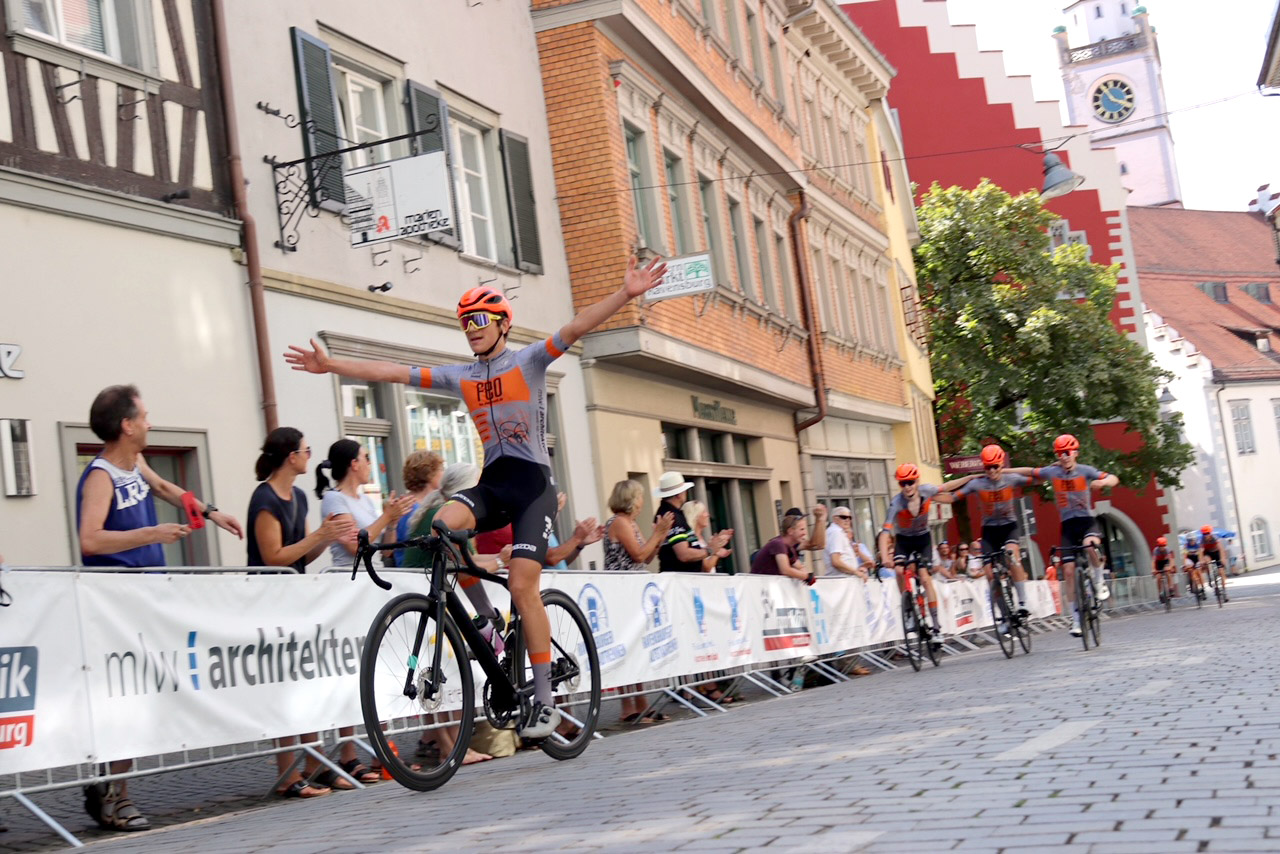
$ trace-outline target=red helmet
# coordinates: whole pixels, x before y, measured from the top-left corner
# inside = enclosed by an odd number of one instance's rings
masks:
[[[908,480],[919,480],[919,471],[917,465],[910,463],[904,463],[897,468],[895,472],[895,479],[899,481]]]
[[[1003,466],[1007,460],[1007,456],[1004,450],[998,445],[993,444],[983,447],[980,455],[983,466],[996,465]]]
[[[1203,534],[1208,535],[1212,533],[1212,529],[1210,525],[1205,525],[1201,527],[1200,532]]]
[[[510,323],[513,319],[513,313],[509,302],[501,291],[492,287],[480,286],[471,289],[464,293],[457,306],[457,316],[460,320],[466,314],[485,311],[502,316]]]
[[[1167,546],[1167,538],[1163,536],[1157,538],[1156,543],[1160,547]]]
[[[1055,453],[1060,453],[1066,451],[1076,451],[1080,449],[1080,444],[1077,438],[1070,434],[1061,434],[1054,440],[1053,447]]]

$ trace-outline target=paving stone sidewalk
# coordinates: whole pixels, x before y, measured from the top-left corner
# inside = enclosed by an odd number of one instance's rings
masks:
[[[1103,647],[1086,653],[1064,630],[1034,637],[1034,652],[1007,660],[994,648],[962,654],[917,674],[907,669],[742,706],[709,720],[680,721],[598,741],[578,760],[559,764],[536,752],[467,768],[435,793],[412,793],[392,783],[306,802],[243,800],[244,809],[128,837],[94,838],[92,847],[115,852],[600,851],[1028,852],[1048,848],[1068,852],[1280,851],[1280,706],[1274,677],[1280,574],[1233,580],[1229,606],[1153,612],[1103,622]],[[214,786],[209,799],[236,794]],[[137,801],[148,802],[139,782]]]

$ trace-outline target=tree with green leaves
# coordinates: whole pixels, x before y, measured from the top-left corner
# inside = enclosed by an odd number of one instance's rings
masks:
[[[1155,366],[1149,353],[1112,324],[1117,268],[1091,263],[1082,244],[1052,247],[1048,229],[1057,217],[1043,208],[1037,192],[1013,196],[986,179],[973,190],[933,185],[918,209],[922,241],[916,250],[917,277],[930,328],[930,346],[941,444],[946,455],[975,453],[988,441],[999,441],[1020,465],[1051,458],[1053,437],[1068,432],[1080,438],[1082,460],[1118,476],[1123,484],[1140,488],[1152,477],[1164,487],[1178,486],[1180,473],[1193,461],[1193,449],[1180,439],[1181,416],[1161,420],[1156,392],[1168,374]],[[1098,445],[1091,424],[1122,420],[1141,440],[1136,451],[1124,453]]]

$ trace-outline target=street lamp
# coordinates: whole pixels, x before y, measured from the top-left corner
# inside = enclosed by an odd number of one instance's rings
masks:
[[[1044,157],[1043,165],[1044,181],[1040,194],[1042,199],[1050,199],[1062,196],[1074,190],[1084,182],[1085,178],[1070,170],[1056,153],[1047,152]]]

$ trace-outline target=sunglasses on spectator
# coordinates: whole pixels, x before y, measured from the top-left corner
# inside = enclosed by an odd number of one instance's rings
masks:
[[[1003,467],[1000,465],[989,465],[984,467],[986,471],[998,471]]]
[[[464,315],[461,319],[462,330],[465,332],[475,329],[480,329],[485,328],[493,322],[497,321],[502,319],[502,315],[486,312],[476,312]]]
[[[852,520],[853,516],[849,515],[840,514],[835,516],[836,519],[843,520]]]
[[[902,487],[913,485],[918,481],[915,480],[899,480],[898,483],[899,486]]]
[[[969,550],[968,546],[958,546],[956,551],[967,551]]]

